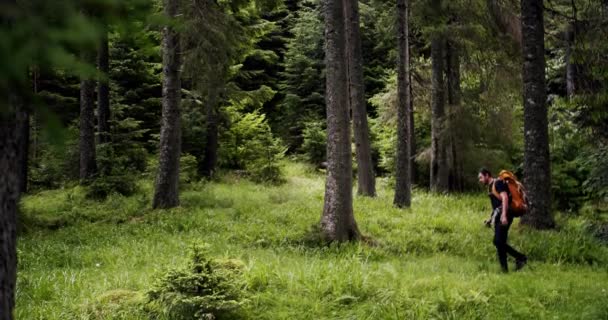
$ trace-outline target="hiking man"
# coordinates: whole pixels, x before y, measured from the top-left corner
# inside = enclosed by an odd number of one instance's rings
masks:
[[[491,172],[485,168],[480,170],[478,176],[479,182],[488,187],[488,194],[490,198],[493,211],[490,219],[485,221],[487,226],[494,225],[494,237],[493,242],[496,247],[498,259],[503,272],[508,272],[507,253],[516,259],[516,263],[515,271],[521,269],[527,262],[527,257],[507,244],[508,232],[513,220],[513,216],[509,211],[510,198],[509,189],[505,181],[493,178]]]

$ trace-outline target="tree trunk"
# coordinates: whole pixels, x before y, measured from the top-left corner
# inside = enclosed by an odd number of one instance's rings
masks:
[[[19,120],[17,116],[22,101],[18,91],[11,91],[18,88],[6,88],[3,83],[0,87],[0,320],[12,320],[15,303],[15,292],[17,269],[17,224],[18,204],[20,192],[19,173],[19,164],[20,158],[19,146],[23,144],[19,140],[20,136],[18,128]],[[0,27],[2,31],[7,30],[15,25],[16,21],[4,15],[0,20]],[[4,2],[4,9],[16,9],[18,3],[14,0]],[[15,84],[8,81],[9,86]]]
[[[28,108],[24,107],[17,111],[17,130],[19,145],[19,158],[18,162],[19,166],[19,192],[23,193],[27,192],[28,174],[28,160],[29,152],[30,130],[30,118]]]
[[[397,95],[398,99],[398,112],[397,116],[398,120],[397,135],[396,170],[396,180],[394,201],[394,205],[398,207],[410,207],[411,203],[411,198],[410,137],[409,125],[410,119],[410,104],[411,100],[410,91],[409,52],[409,40],[408,17],[409,3],[405,0],[397,0],[398,30],[398,46],[399,50],[398,73],[398,91]]]
[[[180,77],[181,57],[179,35],[175,28],[168,25],[163,28],[163,38],[162,42],[163,60],[162,118],[159,157],[159,167],[156,179],[155,192],[153,202],[153,208],[171,208],[179,205],[179,164],[181,148],[180,105],[181,86]],[[170,19],[175,19],[178,13],[179,0],[164,0],[164,14]]]
[[[371,154],[371,147],[367,117],[364,85],[363,76],[363,59],[361,49],[361,42],[359,22],[359,14],[358,1],[355,0],[351,1],[344,1],[346,20],[345,28],[347,37],[346,37],[348,65],[349,102],[353,117],[353,127],[356,149],[356,156],[358,167],[358,195],[373,197],[376,195],[375,182],[375,177],[373,169]]]
[[[566,58],[565,56],[566,64],[566,82],[567,96],[570,98],[580,91],[578,80],[579,82],[579,69],[580,65],[573,61],[573,53],[575,49],[577,32],[577,26],[575,22],[571,22],[568,27],[566,31]]]
[[[448,41],[447,50],[447,66],[446,71],[447,75],[448,89],[449,121],[449,126],[450,132],[449,137],[445,140],[450,140],[446,151],[450,154],[449,159],[449,189],[453,191],[463,191],[464,187],[463,185],[464,175],[460,158],[459,149],[464,143],[460,138],[458,130],[458,117],[461,116],[460,110],[461,98],[460,75],[460,58],[458,49],[456,43],[452,41]]]
[[[99,144],[110,142],[110,126],[109,122],[110,118],[110,113],[109,80],[109,56],[108,33],[105,29],[100,43],[98,55],[98,68],[100,73],[102,74],[99,80],[98,89],[98,140]]]
[[[19,180],[19,136],[17,111],[20,100],[15,93],[9,93],[5,101],[0,101],[2,109],[0,113],[0,320],[9,320],[13,319],[12,313],[15,305],[15,290],[17,266],[17,252],[16,248],[17,236],[16,228],[17,224],[17,215],[20,185]]]
[[[522,218],[522,222],[539,229],[554,227],[554,222],[551,210],[551,194],[550,161],[545,79],[543,0],[521,0],[523,47],[523,89],[524,111],[524,180],[527,188],[529,201],[529,213]]]
[[[439,192],[444,192],[448,191],[448,178],[449,172],[448,168],[446,147],[444,130],[445,112],[445,80],[444,76],[445,56],[445,38],[441,35],[437,35],[432,38],[431,45],[432,73],[432,99],[431,122],[431,151],[430,186],[432,191]]]
[[[354,218],[352,203],[352,168],[348,101],[347,72],[344,13],[342,0],[326,0],[325,5],[325,44],[327,73],[326,78],[327,132],[327,173],[324,202],[324,208],[320,225],[323,236],[326,241],[345,241],[358,239],[360,236],[358,228]]]
[[[410,101],[408,115],[409,113],[409,130],[410,152],[410,167],[412,185],[413,184],[417,183],[418,175],[416,163],[416,150],[415,126],[414,113],[414,97],[412,87],[412,75],[410,71],[409,76],[409,87]],[[408,12],[409,15],[409,9]]]
[[[87,77],[81,79],[80,94],[80,138],[79,142],[80,162],[80,177],[81,183],[85,183],[95,175],[96,171],[95,133],[95,104],[94,100],[95,86],[95,81]],[[94,65],[95,61],[94,56],[87,52],[83,54],[83,61]]]
[[[31,131],[30,129],[31,136],[31,160],[33,163],[37,163],[38,137],[38,118],[36,110],[32,110],[31,119]],[[33,94],[35,100],[38,96],[38,85],[39,71],[36,67],[33,67],[32,70]]]
[[[201,161],[200,172],[204,177],[212,178],[216,170],[218,155],[218,116],[217,112],[218,102],[218,95],[215,88],[209,91],[210,92],[206,107],[207,127],[206,134],[207,136],[203,160]]]

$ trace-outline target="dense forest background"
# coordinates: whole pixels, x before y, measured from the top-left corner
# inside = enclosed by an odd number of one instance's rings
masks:
[[[192,180],[223,170],[240,170],[256,181],[280,181],[279,159],[292,156],[320,166],[326,159],[324,30],[321,4],[317,1],[218,2],[196,1],[184,5],[179,21],[183,60],[181,91],[181,159],[194,168]],[[96,176],[92,187],[111,188],[100,192],[130,192],[122,178],[112,187],[112,181],[130,174],[136,175],[157,164],[150,162],[158,151],[162,110],[161,3],[138,1],[94,1],[57,5],[33,3],[28,21],[9,35],[16,41],[27,34],[36,33],[29,43],[19,43],[21,51],[14,64],[6,64],[4,74],[16,74],[32,94],[30,98],[27,186],[30,191],[55,188],[78,181],[80,102],[85,98],[94,110]],[[447,40],[444,87],[456,87],[456,98],[445,96],[443,109],[449,121],[442,134],[453,138],[456,158],[452,174],[460,179],[449,187],[449,191],[477,190],[475,171],[480,167],[507,168],[522,175],[523,155],[523,117],[520,43],[511,33],[520,32],[518,3],[506,1],[412,1],[410,12],[410,35],[413,129],[414,183],[421,188],[430,188],[432,72],[431,39],[438,33]],[[545,3],[545,35],[546,75],[552,186],[555,209],[576,211],[583,205],[606,197],[605,152],[606,130],[606,69],[605,42],[606,4],[601,1],[550,1]],[[366,108],[369,124],[374,172],[383,177],[395,172],[397,78],[396,4],[390,1],[362,1],[359,9]],[[83,77],[94,83],[83,89]],[[82,14],[87,5],[93,14]]]

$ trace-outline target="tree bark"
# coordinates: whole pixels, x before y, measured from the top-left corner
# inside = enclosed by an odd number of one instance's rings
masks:
[[[15,294],[17,270],[17,226],[18,204],[20,193],[20,168],[19,163],[20,159],[20,148],[23,144],[20,141],[18,112],[24,107],[19,86],[14,85],[16,81],[8,81],[8,86],[0,85],[0,320],[12,320],[15,303]],[[16,24],[15,18],[8,16],[0,16],[0,27],[1,31],[8,30]],[[15,0],[4,2],[6,9],[17,9],[17,4]]]
[[[464,177],[459,149],[464,143],[460,138],[458,130],[458,117],[461,115],[459,111],[461,102],[460,71],[460,58],[457,46],[454,41],[448,41],[447,46],[447,66],[446,70],[447,76],[448,90],[449,122],[450,133],[446,140],[449,140],[447,151],[450,155],[449,160],[449,189],[453,191],[463,191],[464,187],[463,183]]]
[[[98,56],[98,68],[100,73],[102,73],[99,80],[98,87],[98,140],[99,144],[110,142],[110,126],[109,122],[111,113],[110,109],[109,84],[109,53],[108,34],[107,30],[104,30],[102,38],[100,41]]]
[[[550,161],[546,97],[545,76],[543,7],[543,0],[521,0],[521,7],[522,16],[523,70],[524,132],[524,180],[527,188],[529,201],[529,212],[522,219],[522,223],[541,229],[554,227],[554,221],[551,211],[551,190]]]
[[[169,25],[164,27],[162,44],[163,58],[162,118],[160,144],[159,167],[156,179],[153,208],[171,208],[179,205],[179,164],[181,148],[180,105],[181,86],[180,75],[181,59],[179,34],[174,27]],[[164,0],[164,14],[170,19],[175,19],[178,13],[179,5],[179,0]]]
[[[410,101],[408,115],[409,113],[409,126],[410,156],[410,166],[411,178],[412,184],[416,184],[418,180],[418,175],[416,163],[416,145],[415,130],[414,107],[414,98],[412,86],[412,80],[413,78],[411,72],[409,74],[409,87]],[[409,15],[409,9],[408,12]]]
[[[407,0],[397,0],[398,30],[398,39],[399,57],[398,66],[397,107],[398,105],[397,116],[398,121],[397,128],[396,176],[396,180],[394,202],[394,206],[402,208],[411,206],[411,181],[410,130],[409,126],[410,118],[410,107],[411,97],[410,93],[409,48],[409,39],[408,16],[409,4]]]
[[[0,101],[2,109],[0,113],[0,320],[9,320],[13,319],[12,313],[15,305],[15,290],[17,266],[17,252],[16,248],[17,238],[16,230],[19,195],[19,144],[19,136],[17,111],[20,100],[15,93],[9,93],[7,98],[1,98],[5,101]]]
[[[217,112],[218,102],[218,95],[215,88],[209,91],[210,93],[206,108],[207,125],[206,136],[207,136],[203,160],[201,162],[200,173],[207,178],[212,178],[216,170],[218,155],[219,138],[218,131],[218,121],[219,121]]]
[[[24,107],[17,111],[17,126],[17,130],[19,145],[19,158],[18,162],[19,166],[19,192],[23,193],[27,192],[28,182],[28,163],[30,135],[30,117],[28,109],[26,106],[21,106]]]
[[[80,137],[79,143],[80,161],[80,177],[81,183],[85,183],[91,179],[96,173],[95,129],[95,104],[94,100],[95,86],[95,81],[89,77],[84,77],[81,79],[80,94]],[[84,61],[93,65],[95,60],[93,55],[86,51],[82,56]]]
[[[444,130],[445,112],[445,80],[444,76],[445,58],[445,40],[443,35],[435,35],[431,41],[432,77],[432,99],[431,122],[431,153],[430,186],[432,191],[439,192],[448,192],[448,176],[449,174]]]
[[[358,1],[354,0],[345,0],[344,3],[345,8],[346,22],[345,26],[347,37],[346,36],[348,65],[349,102],[353,117],[353,127],[356,150],[356,156],[358,167],[358,195],[373,197],[376,195],[375,181],[375,177],[373,169],[371,153],[371,147],[367,117],[363,73],[363,60],[361,48],[361,41],[359,21],[359,14]]]
[[[324,208],[320,225],[323,238],[328,242],[354,240],[359,238],[360,234],[354,218],[352,203],[352,167],[348,99],[347,77],[345,29],[343,4],[342,0],[326,0],[325,5],[325,36],[326,66],[327,70],[326,81],[327,129],[327,173],[324,202]]]
[[[38,119],[36,110],[32,110],[31,119],[31,129],[30,127],[31,136],[30,137],[32,146],[31,147],[31,160],[33,163],[37,163],[38,138]],[[34,67],[32,69],[33,95],[36,99],[38,95],[38,84],[39,72],[38,68]]]
[[[566,86],[567,96],[570,98],[577,94],[580,90],[579,85],[579,72],[580,65],[573,61],[573,53],[575,49],[577,32],[577,25],[575,22],[571,22],[568,27],[566,31],[566,58],[565,56],[566,64]]]

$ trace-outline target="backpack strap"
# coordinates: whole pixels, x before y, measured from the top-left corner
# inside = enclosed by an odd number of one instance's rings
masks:
[[[502,199],[500,195],[497,191],[495,186],[496,180],[498,180],[499,179],[495,179],[492,184],[491,191],[494,196],[499,200],[502,201]]]

